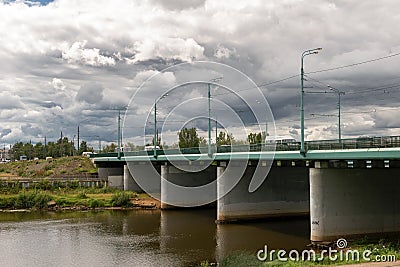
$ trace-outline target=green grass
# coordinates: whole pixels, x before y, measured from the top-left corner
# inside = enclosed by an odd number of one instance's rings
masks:
[[[97,174],[97,168],[93,164],[88,157],[74,156],[76,157],[71,157],[55,158],[50,161],[42,160],[37,160],[23,161],[13,162],[7,163],[2,165],[0,169],[0,177],[15,176],[30,178],[34,178],[57,177],[64,175],[93,174]]]
[[[137,194],[133,192],[126,192],[115,189],[99,188],[91,188],[87,189],[77,188],[78,189],[67,188],[59,189],[51,188],[47,190],[43,189],[23,189],[19,188],[18,190],[11,190],[11,192],[0,194],[0,209],[44,209],[48,208],[48,203],[53,200],[60,207],[73,207],[82,206],[90,208],[109,207],[127,207],[131,206],[130,199],[137,196]]]
[[[229,255],[220,262],[217,266],[223,267],[234,266],[241,266],[246,267],[250,266],[259,267],[291,267],[326,266],[332,265],[330,266],[369,262],[362,259],[362,253],[367,250],[371,251],[371,255],[369,257],[373,262],[377,255],[382,256],[394,255],[396,260],[400,259],[400,241],[394,241],[384,240],[376,241],[365,239],[350,242],[349,246],[343,251],[343,260],[338,259],[333,261],[327,256],[320,260],[320,254],[316,252],[316,261],[311,260],[301,261],[293,261],[289,259],[286,261],[279,261],[278,262],[276,252],[273,261],[259,261],[257,258],[256,253],[252,254],[248,252],[235,252]],[[346,254],[347,249],[352,250],[358,250],[360,254],[360,261],[352,260],[354,261],[346,261],[345,252]],[[203,261],[198,265],[202,267],[207,267],[216,266],[216,263],[210,263],[207,261]],[[284,257],[288,257],[287,253]],[[335,254],[339,256],[339,253]]]

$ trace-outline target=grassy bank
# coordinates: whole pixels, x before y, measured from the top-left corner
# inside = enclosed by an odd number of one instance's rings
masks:
[[[104,188],[95,188],[57,189],[53,188],[48,190],[36,189],[30,189],[28,190],[22,189],[18,192],[4,192],[0,194],[0,209],[6,210],[23,209],[51,209],[55,210],[59,209],[78,208],[76,209],[111,207],[135,207],[134,200],[150,198],[144,194],[138,194],[134,192],[127,192],[114,189]]]
[[[386,240],[374,241],[366,239],[350,242],[348,247],[342,250],[343,259],[340,259],[340,249],[336,254],[332,254],[331,258],[325,254],[321,258],[321,253],[316,252],[316,260],[304,260],[306,261],[298,260],[291,260],[288,255],[289,251],[286,254],[287,261],[281,261],[277,260],[277,253],[274,253],[274,261],[261,261],[257,259],[256,252],[252,254],[248,252],[236,252],[223,259],[218,265],[220,267],[236,266],[247,267],[292,267],[299,266],[303,267],[310,266],[333,266],[350,264],[378,262],[378,260],[389,263],[395,260],[400,260],[400,241],[394,241]],[[198,266],[205,267],[215,266],[218,264],[205,261]],[[351,256],[354,251],[358,251],[360,254],[359,260],[357,260]],[[368,252],[365,260],[362,256],[364,252]],[[334,255],[338,255],[337,259],[332,260]],[[346,252],[350,256],[346,259]]]
[[[78,176],[82,174],[97,174],[97,168],[93,164],[89,158],[80,156],[76,156],[74,157],[68,157],[56,158],[48,160],[38,160],[20,161],[0,164],[0,178],[16,178],[20,177],[29,178],[43,178],[60,177],[64,175],[72,176],[73,175]]]

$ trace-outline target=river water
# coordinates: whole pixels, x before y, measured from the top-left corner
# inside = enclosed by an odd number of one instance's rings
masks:
[[[106,210],[104,211],[70,212],[28,212],[0,213],[0,266],[185,266],[195,266],[204,260],[215,261],[237,250],[245,250],[254,253],[266,245],[270,248],[295,249],[304,249],[309,242],[309,219],[299,219],[275,220],[218,225],[214,223],[216,210],[174,210],[170,211],[150,210],[140,210],[120,211]]]

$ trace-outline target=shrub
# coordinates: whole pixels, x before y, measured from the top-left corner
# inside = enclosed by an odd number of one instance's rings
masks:
[[[78,181],[74,180],[75,181],[68,182],[67,185],[68,188],[73,189],[79,188],[80,186]]]
[[[52,197],[49,195],[45,193],[37,193],[34,199],[34,205],[35,207],[40,209],[47,208],[47,203],[52,200]]]
[[[35,193],[25,192],[20,192],[16,197],[14,201],[14,208],[19,209],[23,209],[30,208],[34,207],[35,203]]]
[[[14,198],[7,197],[4,197],[0,198],[0,209],[4,209],[11,208],[14,206]]]
[[[105,205],[103,201],[95,199],[91,199],[89,202],[89,207],[92,208],[100,207],[104,207],[104,205]]]
[[[52,186],[49,180],[47,179],[42,179],[36,186],[36,188],[40,189],[47,190],[51,189]]]
[[[130,199],[132,196],[132,194],[124,192],[118,192],[112,195],[111,202],[110,200],[111,205],[115,207],[115,206],[126,207],[131,205]]]
[[[51,164],[49,164],[45,166],[45,170],[48,171],[48,170],[52,170],[54,166]]]

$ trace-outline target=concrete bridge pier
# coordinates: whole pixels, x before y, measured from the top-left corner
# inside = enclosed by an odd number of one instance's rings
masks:
[[[160,172],[161,166],[156,162],[145,161],[147,162],[127,162],[127,166],[124,166],[124,191],[130,190],[139,193],[145,192],[157,199],[161,198]]]
[[[216,192],[216,165],[209,165],[208,162],[202,161],[182,161],[174,164],[166,163],[161,166],[161,209],[168,209],[180,207],[197,207],[211,204],[210,201],[215,202],[217,193]]]
[[[221,162],[217,170],[218,180],[217,191],[218,189],[217,222],[220,223],[230,221],[282,216],[296,216],[309,214],[309,184],[308,169],[303,162],[287,161],[274,161],[269,173],[267,177],[259,188],[254,192],[249,192],[249,184],[256,170],[257,161],[244,162],[247,166],[244,171],[240,180],[234,188],[230,191],[229,190],[232,186],[233,177],[237,176],[240,172],[242,168],[242,163],[233,161],[228,164],[227,162]],[[268,173],[268,162],[261,162],[258,171]]]
[[[310,168],[310,195],[311,241],[333,241],[339,238],[373,236],[381,237],[389,233],[400,232],[400,167],[398,162],[386,160],[374,161],[370,160],[364,161],[350,160],[352,161],[321,161],[315,163],[315,168]]]

